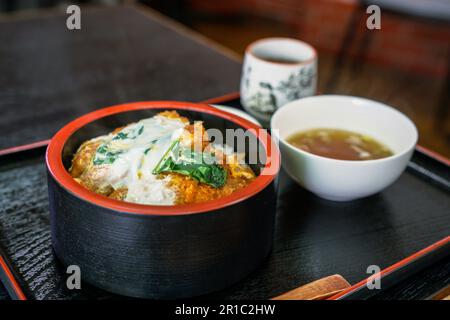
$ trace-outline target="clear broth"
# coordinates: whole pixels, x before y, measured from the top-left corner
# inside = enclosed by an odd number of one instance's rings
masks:
[[[341,160],[371,160],[385,158],[393,155],[393,152],[387,147],[373,138],[357,133],[345,130],[337,129],[314,129],[296,133],[287,138],[288,142],[297,148],[316,155]]]

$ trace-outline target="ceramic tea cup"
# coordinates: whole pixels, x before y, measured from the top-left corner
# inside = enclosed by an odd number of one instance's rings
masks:
[[[252,43],[246,49],[243,67],[240,90],[241,94],[241,103],[246,110],[265,124],[269,122],[272,114],[279,108],[289,102],[304,97],[316,94],[317,76],[317,55],[315,49],[307,43],[295,39],[285,38],[265,38]]]

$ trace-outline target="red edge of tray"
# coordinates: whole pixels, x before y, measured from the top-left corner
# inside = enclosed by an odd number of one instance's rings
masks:
[[[0,268],[6,277],[9,284],[13,291],[14,291],[15,297],[12,297],[18,300],[27,300],[27,299],[22,289],[16,279],[15,279],[13,274],[3,257],[0,254]]]
[[[380,277],[386,275],[408,264],[417,259],[450,242],[450,236],[445,238],[415,253],[383,270],[379,273]],[[6,262],[0,254],[0,267],[8,280],[10,285],[14,291],[17,300],[27,300],[27,298]],[[0,156],[17,152],[28,150],[35,148],[46,146],[50,140],[44,140],[29,144],[0,150]],[[239,92],[234,92],[225,95],[201,101],[201,103],[211,104],[215,104],[239,98]],[[419,145],[415,147],[420,151],[433,158],[450,166],[450,160],[444,156]],[[329,298],[328,300],[336,300],[366,285],[368,277],[358,283],[343,291]]]
[[[366,286],[368,279],[372,279],[374,277],[383,277],[407,265],[429,253],[445,245],[450,242],[450,235],[444,238],[423,249],[416,252],[400,261],[399,261],[375,274],[361,281],[339,293],[327,299],[330,300],[338,300],[355,291],[365,286]]]

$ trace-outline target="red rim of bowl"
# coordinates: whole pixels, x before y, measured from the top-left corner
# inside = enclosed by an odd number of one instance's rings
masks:
[[[75,196],[92,204],[120,212],[149,215],[182,215],[200,213],[223,208],[237,203],[249,198],[262,190],[273,181],[280,168],[280,154],[276,146],[272,149],[272,139],[267,132],[254,124],[242,118],[227,112],[202,104],[168,101],[154,101],[150,102],[139,102],[123,104],[100,109],[80,117],[69,123],[57,132],[48,145],[46,156],[46,161],[49,172],[58,184]],[[174,109],[200,112],[210,114],[233,122],[245,129],[255,130],[258,140],[263,146],[270,161],[266,163],[259,176],[246,187],[233,193],[228,196],[214,200],[194,204],[165,206],[161,205],[144,205],[111,199],[105,196],[92,192],[78,184],[70,175],[64,166],[62,160],[62,153],[65,143],[72,134],[85,125],[101,118],[119,113],[145,109]],[[271,165],[276,167],[274,173],[264,174]]]

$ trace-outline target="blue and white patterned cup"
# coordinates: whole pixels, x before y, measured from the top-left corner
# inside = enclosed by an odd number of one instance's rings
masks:
[[[247,111],[267,125],[272,115],[277,109],[290,102],[298,99],[316,94],[317,78],[317,56],[316,51],[313,47],[306,43],[295,39],[287,38],[266,38],[254,42],[247,47],[243,67],[240,90],[241,96],[241,103]]]

